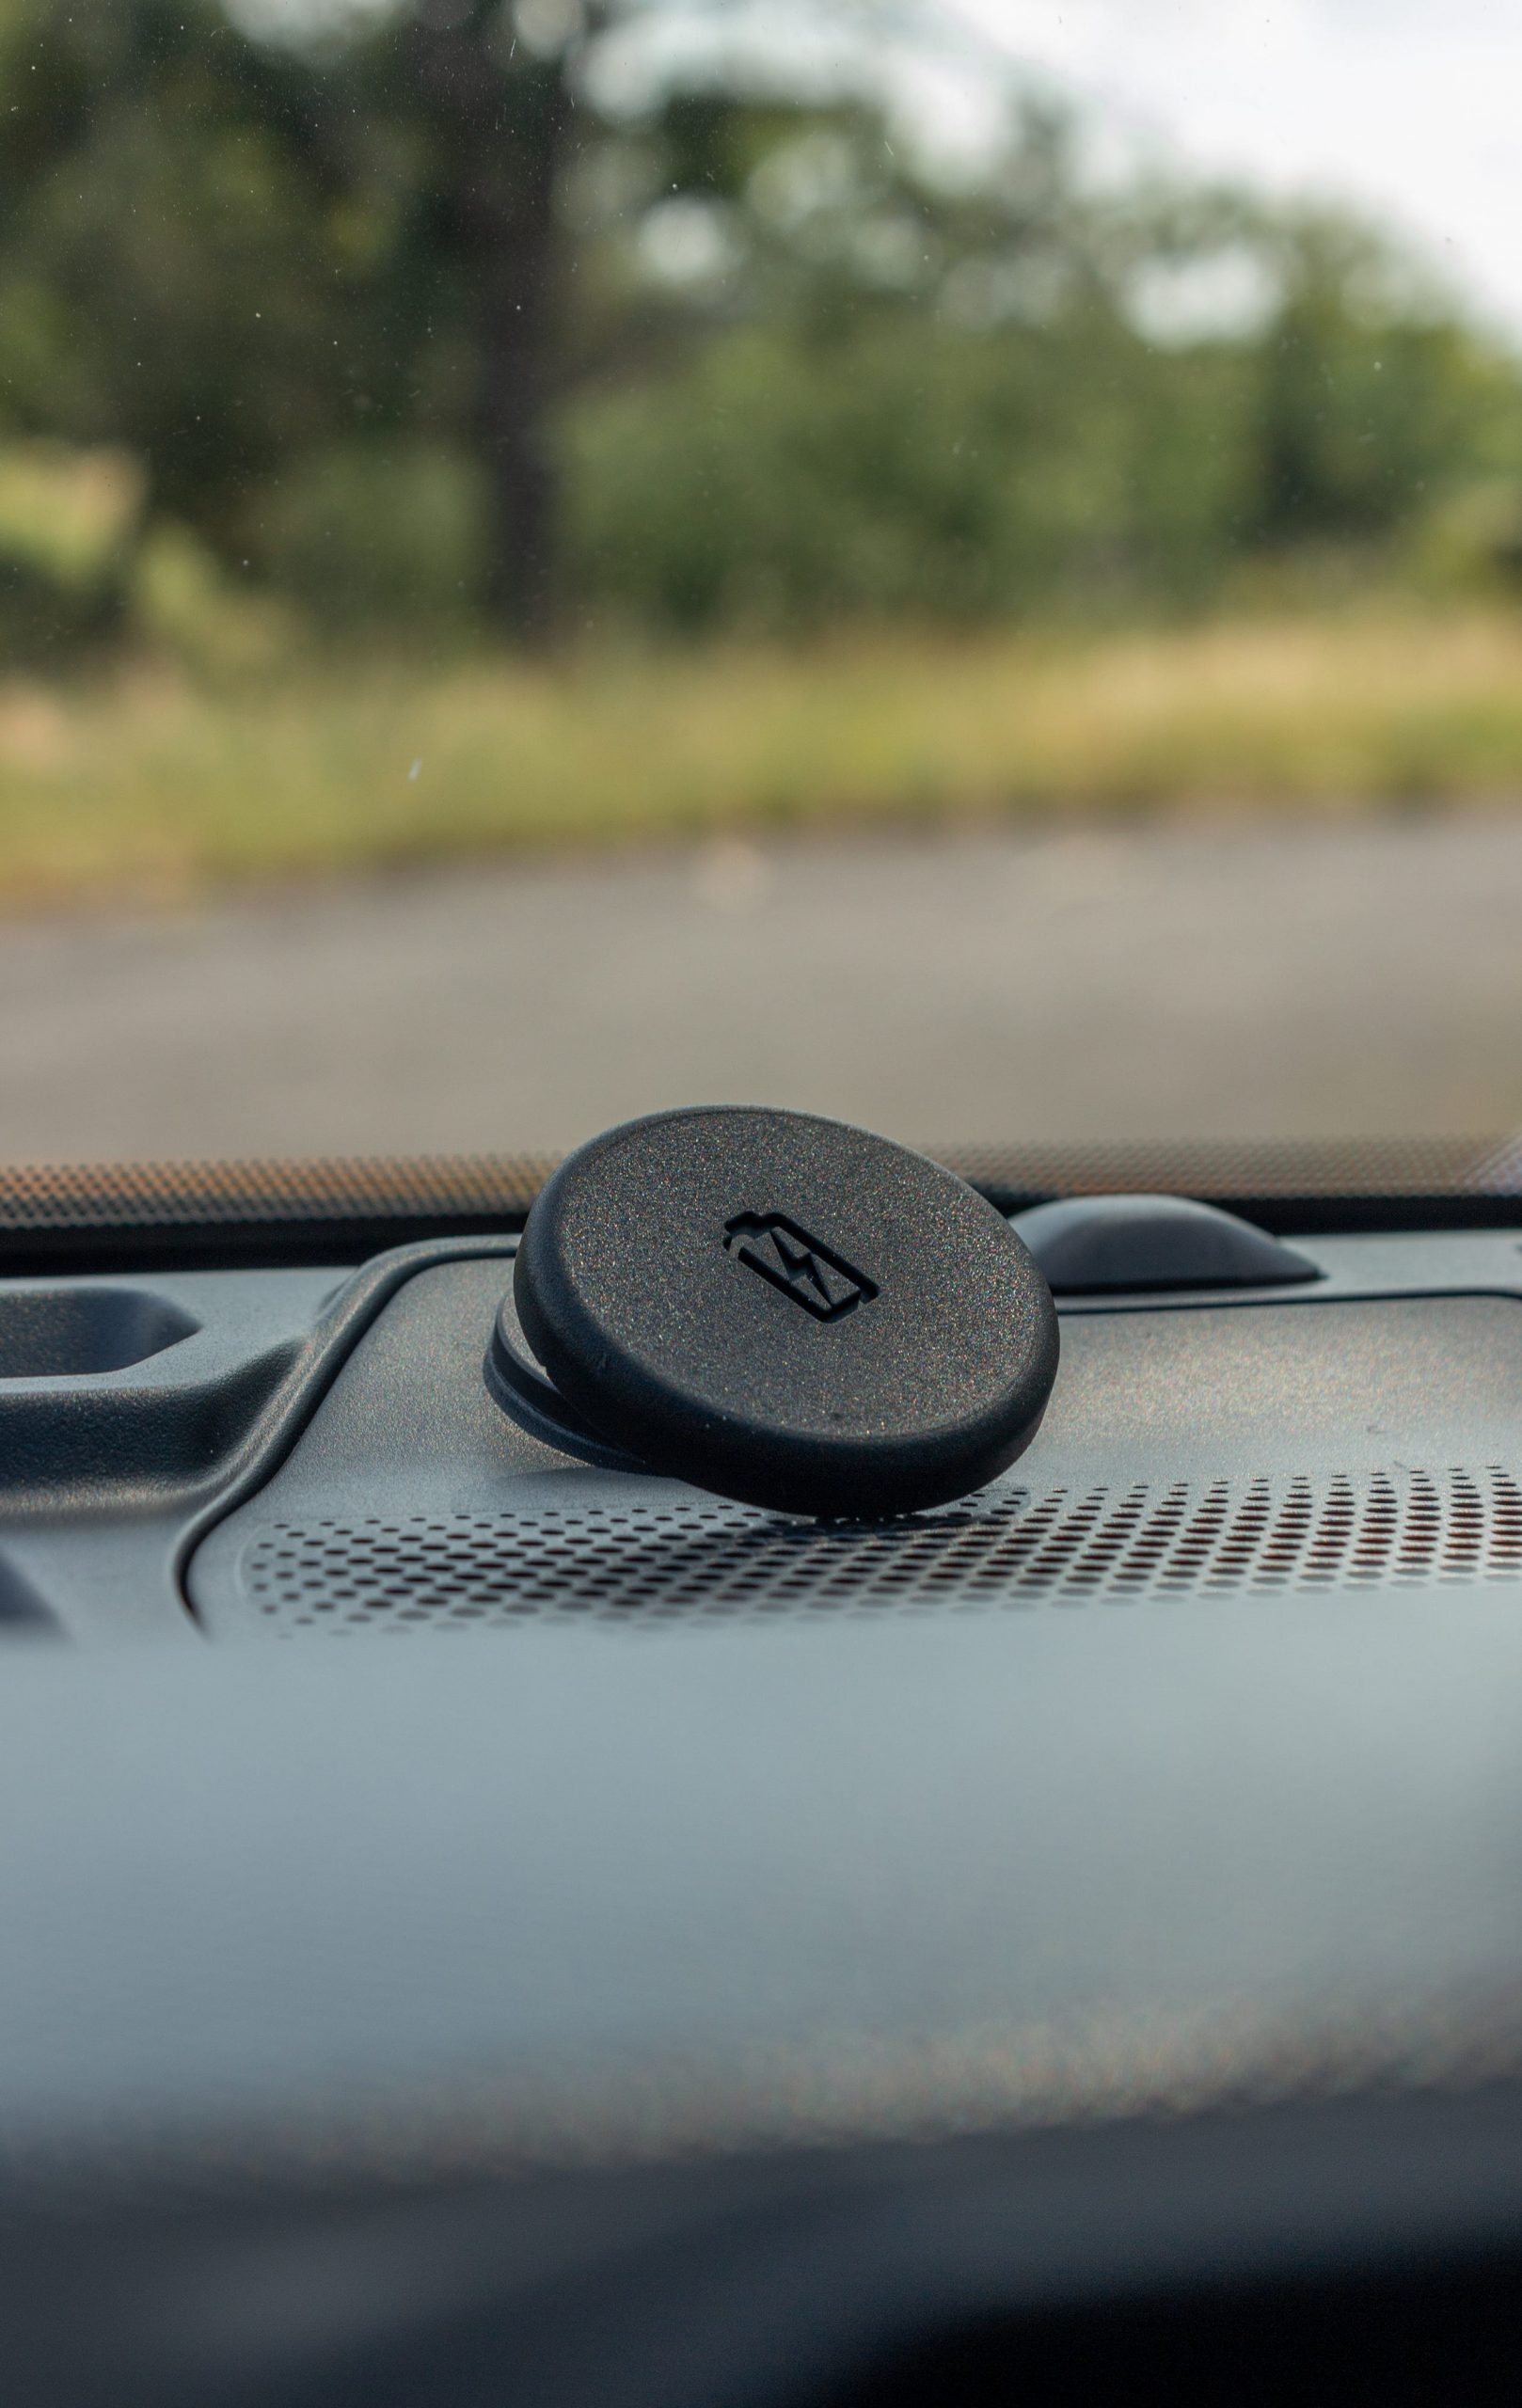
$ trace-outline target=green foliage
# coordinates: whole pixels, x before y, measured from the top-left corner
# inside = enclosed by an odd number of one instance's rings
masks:
[[[48,438],[0,444],[0,637],[10,658],[38,662],[110,633],[119,619],[126,566],[141,514],[144,478],[133,454],[117,447],[80,452]]]
[[[345,298],[331,214],[293,123],[287,83],[203,1],[33,0],[35,38],[11,51],[12,112],[0,181],[0,403],[20,424],[86,442],[127,442],[148,462],[155,498],[210,526],[226,512],[230,491],[330,417]]]
[[[339,628],[407,626],[456,633],[479,608],[484,578],[482,482],[473,461],[456,450],[414,440],[372,439],[348,442],[298,457],[278,477],[260,488],[248,513],[249,543],[273,584],[301,600],[319,622]]]
[[[208,621],[237,627],[256,587],[336,631],[455,628],[511,592],[516,545],[547,541],[565,614],[657,629],[803,631],[831,619],[967,623],[1175,610],[1335,558],[1360,575],[1504,586],[1514,536],[1481,534],[1522,485],[1522,381],[1517,363],[1367,225],[1227,192],[1149,182],[1100,202],[1082,170],[1081,129],[1055,110],[1013,111],[1007,144],[954,187],[905,154],[870,101],[708,82],[658,95],[642,115],[597,114],[583,70],[597,32],[514,40],[501,7],[355,12],[352,35],[309,51],[260,43],[213,0],[0,0],[0,429],[31,451],[0,451],[0,643],[14,654],[28,628],[60,643],[148,625],[180,649],[199,578]],[[119,463],[136,500],[95,568],[70,569],[73,504],[56,480],[28,521],[5,479],[18,460]],[[1224,277],[1249,294],[1245,309],[1182,308]]]
[[[131,453],[119,449],[80,452],[51,440],[15,441],[0,448],[0,556],[14,566],[29,568],[69,593],[98,594],[105,588],[117,571],[140,514],[143,496],[141,470]]]
[[[291,654],[293,631],[288,613],[269,597],[243,589],[192,531],[163,519],[152,528],[133,560],[128,586],[130,626],[153,654],[212,680],[237,679],[266,670]]]
[[[1444,494],[1436,504],[1414,522],[1401,561],[1403,580],[1422,597],[1447,605],[1471,597],[1507,606],[1522,599],[1522,475],[1502,473],[1481,477]]]
[[[1245,381],[1229,356],[1159,356],[1119,324],[1054,333],[940,331],[932,342],[912,320],[864,324],[829,346],[809,347],[777,331],[744,330],[714,340],[682,375],[635,390],[591,397],[570,414],[566,435],[577,585],[631,616],[692,628],[722,622],[780,631],[840,616],[969,622],[1076,608],[1121,609],[1158,594],[1175,601],[1196,594],[1220,561],[1224,531],[1245,506],[1253,464],[1245,437]]]
[[[1238,202],[1195,220],[1197,258],[1250,242],[1265,305],[1256,325],[1168,341],[1146,338],[1134,298],[1148,230],[1138,212],[1118,257],[1106,226],[1053,209],[1037,230],[956,246],[966,224],[941,230],[935,290],[836,313],[823,328],[785,309],[770,324],[717,329],[681,364],[629,387],[594,389],[568,408],[563,427],[577,589],[627,617],[689,628],[725,624],[784,629],[835,616],[975,620],[1189,606],[1259,564],[1340,550],[1367,575],[1398,567],[1402,546],[1446,495],[1522,456],[1522,388],[1514,363],[1422,294],[1403,290],[1394,261],[1363,230],[1324,217],[1248,215]]]
[[[1419,513],[1431,495],[1473,474],[1497,450],[1515,452],[1519,416],[1517,370],[1465,328],[1440,295],[1428,295],[1401,276],[1402,262],[1364,229],[1333,219],[1292,216],[1275,232],[1275,266],[1282,285],[1281,303],[1260,346],[1256,412],[1257,487],[1248,533],[1270,544],[1384,537]]]

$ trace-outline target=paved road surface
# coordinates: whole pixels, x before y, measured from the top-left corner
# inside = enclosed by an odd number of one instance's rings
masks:
[[[1468,1132],[1522,1124],[1522,822],[1498,818],[1294,832],[1175,830],[711,849],[589,863],[538,863],[246,899],[169,914],[0,926],[0,1156],[20,1159],[562,1146],[633,1112],[694,1099],[787,1100],[927,1141],[1011,1136]]]

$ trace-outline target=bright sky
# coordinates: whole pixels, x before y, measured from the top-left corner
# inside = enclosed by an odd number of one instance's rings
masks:
[[[1372,203],[1384,217],[1404,224],[1487,307],[1522,333],[1522,0],[945,0],[945,7],[1046,77],[1097,103],[1104,116],[1195,162],[1279,187],[1311,188]]]
[[[1202,166],[1274,186],[1353,198],[1415,234],[1458,283],[1522,336],[1522,0],[902,0],[887,18],[970,31],[1043,81],[1088,101],[1102,130]],[[775,52],[800,66],[856,12],[810,7],[807,0],[632,0],[646,49],[675,55],[747,21]],[[236,12],[270,24],[388,11],[400,0],[229,0]],[[964,110],[978,71],[969,59],[961,71],[928,71],[955,120],[959,82]],[[515,0],[530,38],[537,13],[562,14],[575,0]]]

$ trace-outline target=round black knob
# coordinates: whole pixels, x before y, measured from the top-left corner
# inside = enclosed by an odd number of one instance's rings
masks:
[[[835,1518],[899,1514],[945,1501],[984,1484],[1016,1458],[1035,1435],[1053,1386],[1059,1354],[1056,1317],[1044,1278],[1006,1221],[967,1185],[923,1156],[852,1127],[798,1113],[709,1106],[657,1116],[614,1129],[572,1155],[552,1177],[531,1212],[515,1267],[513,1305],[524,1337],[576,1428],[625,1458],[758,1506]],[[493,1391],[511,1413],[531,1388],[533,1373],[510,1325],[495,1336]]]

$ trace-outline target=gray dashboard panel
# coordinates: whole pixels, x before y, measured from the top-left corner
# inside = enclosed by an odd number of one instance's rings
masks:
[[[198,1334],[73,1387],[103,1432],[119,1393],[221,1388],[215,1447],[150,1481],[132,1451],[20,1450],[0,1480],[0,1611],[73,1646],[7,1645],[0,1702],[0,2354],[8,2398],[198,2404],[209,2397],[316,2400],[350,2342],[371,2353],[348,2397],[436,2399],[436,2319],[514,2300],[512,2396],[541,2408],[711,2408],[737,2359],[792,2379],[813,2350],[902,2331],[895,2317],[1373,2262],[1517,2248],[1522,2231],[1522,1254],[1501,1234],[1308,1242],[1326,1276],[1302,1297],[1110,1298],[1066,1310],[1060,1392],[1037,1448],[990,1493],[903,1527],[823,1529],[749,1513],[671,1482],[595,1473],[516,1432],[486,1397],[481,1361],[511,1242],[416,1248],[357,1274],[163,1280]],[[56,1414],[56,1386],[2,1383],[0,1423]],[[250,1645],[330,1631],[409,1644]],[[407,2332],[421,2371],[387,2389]],[[60,2199],[62,2242],[28,2214]]]
[[[362,2167],[441,2152],[463,2162],[564,2162],[1081,2118],[1394,2080],[1408,2085],[1515,2069],[1522,1969],[1522,1595],[1472,1590],[1457,1597],[1278,1598],[1270,1612],[1038,1615],[730,1628],[720,1643],[594,1628],[319,1651],[125,1650],[18,1656],[0,1700],[1,2144],[20,2162],[40,2149],[206,2149],[228,2164],[292,2147]]]
[[[678,1483],[587,1468],[519,1431],[486,1395],[480,1362],[503,1278],[499,1259],[419,1270],[364,1337],[272,1481],[213,1530],[191,1560],[188,1592],[204,1628],[216,1639],[404,1633],[597,1613],[645,1624],[659,1617],[708,1623],[743,1614],[884,1612],[1191,1593],[1219,1596],[1412,1580],[1510,1579],[1522,1570],[1522,1453],[1515,1445],[1522,1389],[1522,1299],[1477,1292],[1365,1294],[1329,1280],[1313,1301],[1256,1300],[1066,1314],[1058,1387],[1038,1442],[1007,1476],[964,1505],[877,1529],[797,1524],[699,1495]]]
[[[335,1588],[358,1568],[364,1608],[341,1626],[414,1628],[569,1606],[632,1600],[642,1557],[646,1617],[687,1610],[706,1587],[721,1615],[776,1593],[880,1610],[892,1594],[949,1597],[956,1566],[975,1574],[969,1595],[1132,1594],[1149,1561],[1156,1585],[1221,1591],[1349,1573],[1358,1581],[1508,1576],[1517,1550],[1514,1325],[1522,1262],[1514,1232],[1305,1241],[1325,1275],[1292,1303],[1266,1295],[1074,1300],[1063,1309],[1066,1364],[1047,1429],[1015,1474],[973,1506],[981,1532],[960,1541],[942,1515],[873,1547],[754,1517],[674,1484],[600,1477],[515,1432],[484,1395],[483,1332],[514,1247],[510,1237],[411,1247],[356,1271],[112,1275],[137,1313],[195,1325],[139,1362],[88,1373],[0,1378],[0,1628],[12,1640],[47,1634],[90,1644],[133,1633],[195,1640],[183,1566],[206,1631],[221,1638],[326,1625],[324,1613],[301,1622],[295,1587]],[[299,1582],[285,1570],[250,1614],[244,1559],[257,1529],[298,1524]],[[413,1600],[396,1614],[374,1610],[387,1531]],[[85,1291],[102,1280],[0,1283],[0,1301]],[[357,1568],[335,1534],[358,1523],[364,1538]]]

